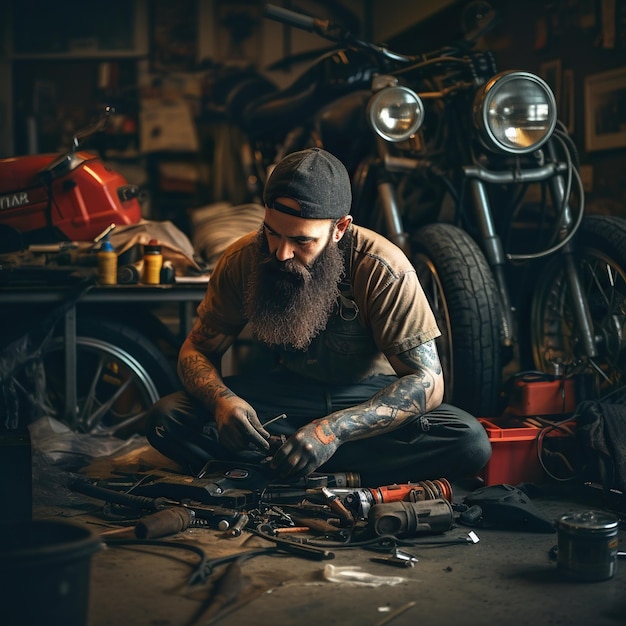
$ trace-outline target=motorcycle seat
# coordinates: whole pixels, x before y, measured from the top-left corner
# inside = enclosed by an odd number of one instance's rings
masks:
[[[319,104],[316,96],[319,90],[317,81],[311,81],[311,77],[305,74],[288,87],[277,92],[266,94],[254,100],[241,109],[238,122],[246,133],[253,135],[273,133],[281,129],[287,130],[298,124],[304,118],[309,116]]]
[[[285,134],[296,126],[300,126],[302,122],[326,104],[348,93],[370,87],[371,78],[374,68],[368,59],[350,51],[331,51],[321,57],[286,88],[271,92],[254,99],[241,109],[237,120],[243,130],[252,136],[272,135],[281,131]]]

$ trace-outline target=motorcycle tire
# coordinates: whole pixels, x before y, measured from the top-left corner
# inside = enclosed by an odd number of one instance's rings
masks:
[[[530,340],[534,364],[537,369],[548,374],[570,375],[585,374],[584,390],[587,396],[597,399],[622,389],[626,381],[626,356],[623,333],[626,321],[626,219],[605,216],[589,216],[584,219],[576,236],[574,259],[592,320],[598,355],[592,358],[585,355],[572,310],[570,289],[566,279],[562,257],[556,254],[542,270],[535,289],[530,311]]]
[[[488,417],[497,414],[502,382],[501,325],[502,321],[499,296],[491,271],[481,250],[466,232],[451,224],[438,223],[425,226],[418,230],[413,242],[414,264],[426,295],[434,312],[442,335],[436,340],[444,374],[445,390],[444,401],[459,407],[476,416]]]
[[[77,405],[74,421],[66,419],[65,362],[64,338],[62,332],[52,337],[44,352],[43,359],[46,382],[47,403],[51,406],[56,416],[76,431],[86,433],[105,433],[124,438],[136,433],[143,434],[144,425],[143,418],[148,408],[162,396],[175,391],[179,386],[174,366],[147,337],[131,327],[122,323],[99,318],[79,316],[76,326],[76,388]]]

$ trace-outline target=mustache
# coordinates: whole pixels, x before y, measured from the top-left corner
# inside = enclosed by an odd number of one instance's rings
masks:
[[[267,254],[262,257],[258,264],[260,269],[268,271],[285,278],[289,277],[300,282],[307,282],[311,280],[312,276],[312,268],[299,262],[293,258],[282,261],[278,260],[274,254]]]

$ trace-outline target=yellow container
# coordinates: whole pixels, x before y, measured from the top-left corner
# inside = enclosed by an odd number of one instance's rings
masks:
[[[117,255],[110,241],[104,240],[97,254],[98,270],[98,280],[101,285],[113,285],[117,284]]]
[[[144,259],[142,280],[145,284],[152,285],[156,285],[160,284],[160,275],[163,262],[163,258],[161,252],[161,247],[153,238],[144,248]]]

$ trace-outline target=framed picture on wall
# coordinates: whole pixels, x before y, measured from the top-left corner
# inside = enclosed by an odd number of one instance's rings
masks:
[[[541,64],[539,71],[540,75],[544,78],[552,90],[557,103],[558,108],[561,104],[561,92],[562,70],[561,59],[557,59]]]
[[[189,72],[194,70],[196,66],[198,43],[198,0],[180,0],[175,3],[165,0],[155,0],[150,5],[150,15],[151,27],[150,31],[151,51],[151,71],[156,72]]]
[[[561,100],[559,111],[559,117],[565,125],[569,134],[573,134],[574,130],[575,112],[574,72],[570,69],[563,71],[562,81]]]
[[[584,85],[585,120],[585,147],[587,151],[601,150],[622,147],[626,146],[626,66],[619,69],[592,75],[586,77]]]

